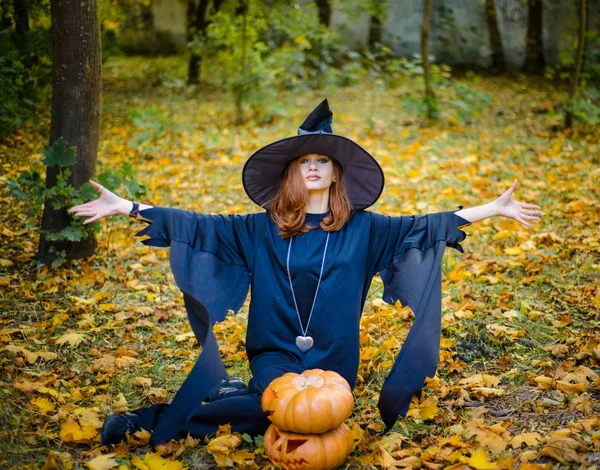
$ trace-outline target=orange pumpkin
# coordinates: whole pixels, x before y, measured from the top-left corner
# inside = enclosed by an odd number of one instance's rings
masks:
[[[342,423],[338,428],[322,434],[313,435],[290,433],[285,432],[272,425],[268,428],[264,436],[264,446],[266,454],[275,465],[280,466],[287,470],[330,470],[338,468],[343,464],[353,447],[353,437],[349,427]]]
[[[301,374],[287,373],[271,382],[262,395],[262,407],[264,411],[269,412],[269,418],[280,430],[310,434],[320,434],[336,428],[348,418],[352,410],[353,398],[348,382],[336,372],[315,369],[305,371]]]

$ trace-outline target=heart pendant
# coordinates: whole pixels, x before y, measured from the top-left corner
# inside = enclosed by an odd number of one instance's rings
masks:
[[[314,341],[312,337],[310,336],[297,336],[296,341],[296,345],[301,352],[305,353],[310,350],[313,346],[314,345]]]

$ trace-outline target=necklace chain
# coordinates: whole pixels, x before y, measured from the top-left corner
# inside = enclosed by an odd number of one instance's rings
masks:
[[[287,260],[286,264],[288,277],[296,311],[302,334],[305,338],[309,327],[318,294],[323,272],[330,234],[328,231],[325,244],[319,277],[311,309],[307,323],[306,328],[303,327],[292,282],[290,270],[289,266],[292,243],[293,237],[290,238],[290,242],[288,247]]]

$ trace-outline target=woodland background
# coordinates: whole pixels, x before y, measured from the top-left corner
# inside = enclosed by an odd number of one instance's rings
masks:
[[[0,466],[4,468],[159,468],[268,467],[261,439],[230,433],[225,425],[215,439],[174,443],[152,452],[143,432],[117,448],[99,447],[99,431],[105,416],[171,398],[199,353],[168,265],[168,250],[144,247],[134,235],[143,225],[117,217],[86,228],[66,214],[66,208],[96,196],[86,182],[91,176],[123,197],[208,213],[247,213],[259,210],[246,198],[239,175],[250,153],[279,138],[293,135],[307,113],[326,96],[334,109],[334,130],[366,147],[384,167],[387,188],[373,210],[391,215],[421,214],[490,202],[519,178],[516,199],[541,205],[545,219],[529,229],[496,217],[466,227],[465,255],[449,249],[443,260],[443,335],[440,368],[405,418],[382,437],[376,396],[411,325],[412,311],[381,302],[381,281],[375,277],[361,323],[361,362],[350,423],[356,442],[346,468],[447,468],[502,469],[597,468],[600,463],[600,242],[599,238],[600,6],[598,0],[346,1],[233,0],[167,1],[101,0],[1,0],[0,5],[0,199],[2,206],[0,221]],[[244,345],[247,305],[215,327],[229,374],[249,379]]]

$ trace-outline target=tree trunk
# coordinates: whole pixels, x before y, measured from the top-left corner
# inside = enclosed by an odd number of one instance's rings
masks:
[[[383,22],[386,17],[388,6],[388,0],[371,0],[370,3],[371,6],[370,11],[371,14],[368,41],[369,48],[372,50],[377,43],[381,43],[383,31]]]
[[[571,129],[573,122],[573,115],[571,109],[575,99],[578,90],[581,71],[584,57],[587,16],[586,0],[580,0],[580,13],[579,24],[578,45],[575,60],[575,64],[571,80],[571,85],[568,100],[568,105],[565,114],[565,128]]]
[[[28,7],[27,0],[13,0],[13,5],[15,28],[16,35],[21,37],[30,31],[29,24]]]
[[[0,29],[5,30],[9,29],[12,25],[12,21],[9,15],[9,0],[0,0]]]
[[[319,21],[323,26],[329,27],[330,22],[331,18],[331,7],[330,0],[314,0],[318,8]]]
[[[371,18],[369,30],[368,44],[371,51],[377,43],[381,43],[383,29],[382,25],[382,21],[378,15],[372,15]]]
[[[497,19],[495,0],[486,0],[485,6],[488,30],[491,50],[491,56],[492,62],[491,67],[493,72],[505,72],[506,66],[503,50],[502,42]]]
[[[97,0],[51,0],[52,39],[53,45],[53,69],[52,112],[50,140],[51,145],[62,136],[68,146],[75,146],[77,150],[76,162],[71,168],[72,173],[69,183],[77,189],[95,175],[101,112],[101,53],[99,23],[97,13]],[[42,221],[42,230],[38,255],[40,261],[45,264],[51,263],[57,256],[57,251],[65,251],[67,259],[82,258],[93,254],[97,243],[91,233],[87,239],[75,242],[49,240],[46,236],[45,232],[57,232],[69,226],[71,220],[66,209],[54,210],[50,202],[46,199]],[[63,170],[55,165],[47,168],[46,179],[46,187],[51,189],[56,183],[58,174]]]
[[[531,74],[544,74],[545,63],[542,40],[542,26],[543,4],[543,0],[528,0],[528,24],[526,42],[526,51],[525,72]]]
[[[436,98],[431,85],[431,81],[429,63],[429,32],[433,6],[433,0],[425,0],[425,4],[423,21],[421,27],[421,52],[423,64],[425,87],[425,100],[427,111],[427,118],[430,120],[435,117]]]
[[[208,25],[208,9],[210,0],[200,0],[195,16],[192,14],[193,22],[188,27],[188,34],[189,40],[193,40],[194,37],[201,36],[205,36]],[[200,80],[200,76],[201,56],[192,51],[190,57],[188,67],[188,84],[198,84]],[[215,11],[217,11],[221,3],[220,1],[214,1]],[[191,8],[189,4],[193,4],[193,0],[188,0],[188,9]]]

